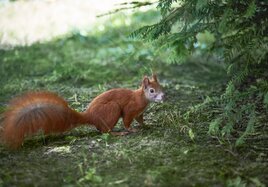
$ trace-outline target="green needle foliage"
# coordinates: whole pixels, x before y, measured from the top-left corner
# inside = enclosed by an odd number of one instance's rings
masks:
[[[251,135],[256,127],[265,126],[261,122],[265,117],[267,122],[266,114],[268,103],[268,7],[268,2],[264,0],[181,0],[159,0],[157,7],[161,10],[162,18],[158,23],[140,28],[132,33],[132,37],[138,37],[144,39],[158,41],[163,49],[170,50],[171,56],[167,62],[179,63],[185,61],[188,57],[196,55],[215,56],[218,62],[223,62],[226,67],[226,75],[229,79],[225,91],[220,96],[204,100],[204,103],[190,109],[185,115],[187,119],[191,114],[199,112],[203,110],[212,111],[214,106],[220,107],[220,111],[213,115],[207,120],[211,121],[209,128],[209,133],[215,135],[221,135],[224,137],[237,137],[236,145],[241,145],[245,137]]]

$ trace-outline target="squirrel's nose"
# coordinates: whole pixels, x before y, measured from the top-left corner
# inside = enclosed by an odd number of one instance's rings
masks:
[[[165,100],[165,94],[163,93],[161,97],[162,100]]]

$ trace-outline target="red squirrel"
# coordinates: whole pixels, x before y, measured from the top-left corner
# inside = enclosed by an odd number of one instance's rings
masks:
[[[135,132],[136,130],[131,128],[131,124],[134,119],[141,125],[143,125],[143,113],[147,106],[151,102],[162,102],[164,98],[164,94],[158,81],[157,77],[154,73],[151,79],[146,76],[143,78],[141,87],[136,90],[124,89],[122,88],[112,89],[99,95],[90,103],[85,111],[80,113],[70,108],[69,107],[67,102],[56,94],[49,92],[34,92],[28,93],[11,101],[8,109],[4,114],[4,119],[0,129],[1,132],[0,139],[2,143],[10,147],[17,148],[21,146],[25,137],[33,135],[41,131],[45,134],[60,133],[67,131],[78,126],[87,124],[95,126],[101,133],[110,133],[116,135],[124,135],[130,132]],[[114,132],[112,131],[121,116],[123,120],[124,126],[127,131],[119,132]]]

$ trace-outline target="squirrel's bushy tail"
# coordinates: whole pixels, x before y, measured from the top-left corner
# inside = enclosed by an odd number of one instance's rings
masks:
[[[0,139],[2,143],[10,147],[15,148],[20,147],[23,141],[26,136],[30,136],[39,132],[43,132],[44,134],[55,133],[59,133],[64,132],[84,122],[82,114],[81,114],[70,108],[65,100],[53,93],[47,92],[31,92],[33,93],[28,93],[20,97],[13,99],[10,104],[8,110],[4,113],[4,117],[3,122],[0,127]]]

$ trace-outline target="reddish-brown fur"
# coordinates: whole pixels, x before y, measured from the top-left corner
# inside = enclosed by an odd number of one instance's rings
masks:
[[[144,95],[144,85],[141,88],[136,90],[122,89],[113,89],[105,92],[96,97],[90,104],[88,108],[85,112],[79,113],[68,107],[68,103],[54,93],[46,92],[34,92],[28,93],[11,101],[8,111],[4,113],[4,121],[1,127],[1,142],[11,147],[16,148],[22,144],[25,137],[35,134],[41,131],[45,134],[58,133],[67,131],[79,125],[88,124],[95,126],[100,131],[105,133],[107,132],[111,132],[121,116],[122,116],[125,128],[129,131],[134,131],[129,127],[135,118],[141,126],[143,123],[143,114],[142,114],[149,102]],[[148,84],[155,89],[160,89],[160,86],[155,76],[152,81],[148,79]]]
[[[102,94],[98,96],[91,102],[89,107],[84,113],[84,115],[87,120],[89,124],[93,124],[96,128],[102,132],[110,132],[114,127],[118,121],[120,117],[122,117],[125,128],[131,131],[130,126],[131,122],[141,114],[149,103],[150,102],[146,100],[142,88],[134,91],[126,89],[113,89]]]
[[[4,117],[3,130],[2,128],[1,138],[2,142],[13,148],[19,147],[22,143],[25,137],[36,133],[41,131],[45,134],[63,132],[69,130],[77,124],[82,122],[81,114],[69,108],[67,103],[61,98],[54,93],[46,92],[31,92],[33,93],[28,93],[11,101],[9,108],[9,110],[5,112]]]

